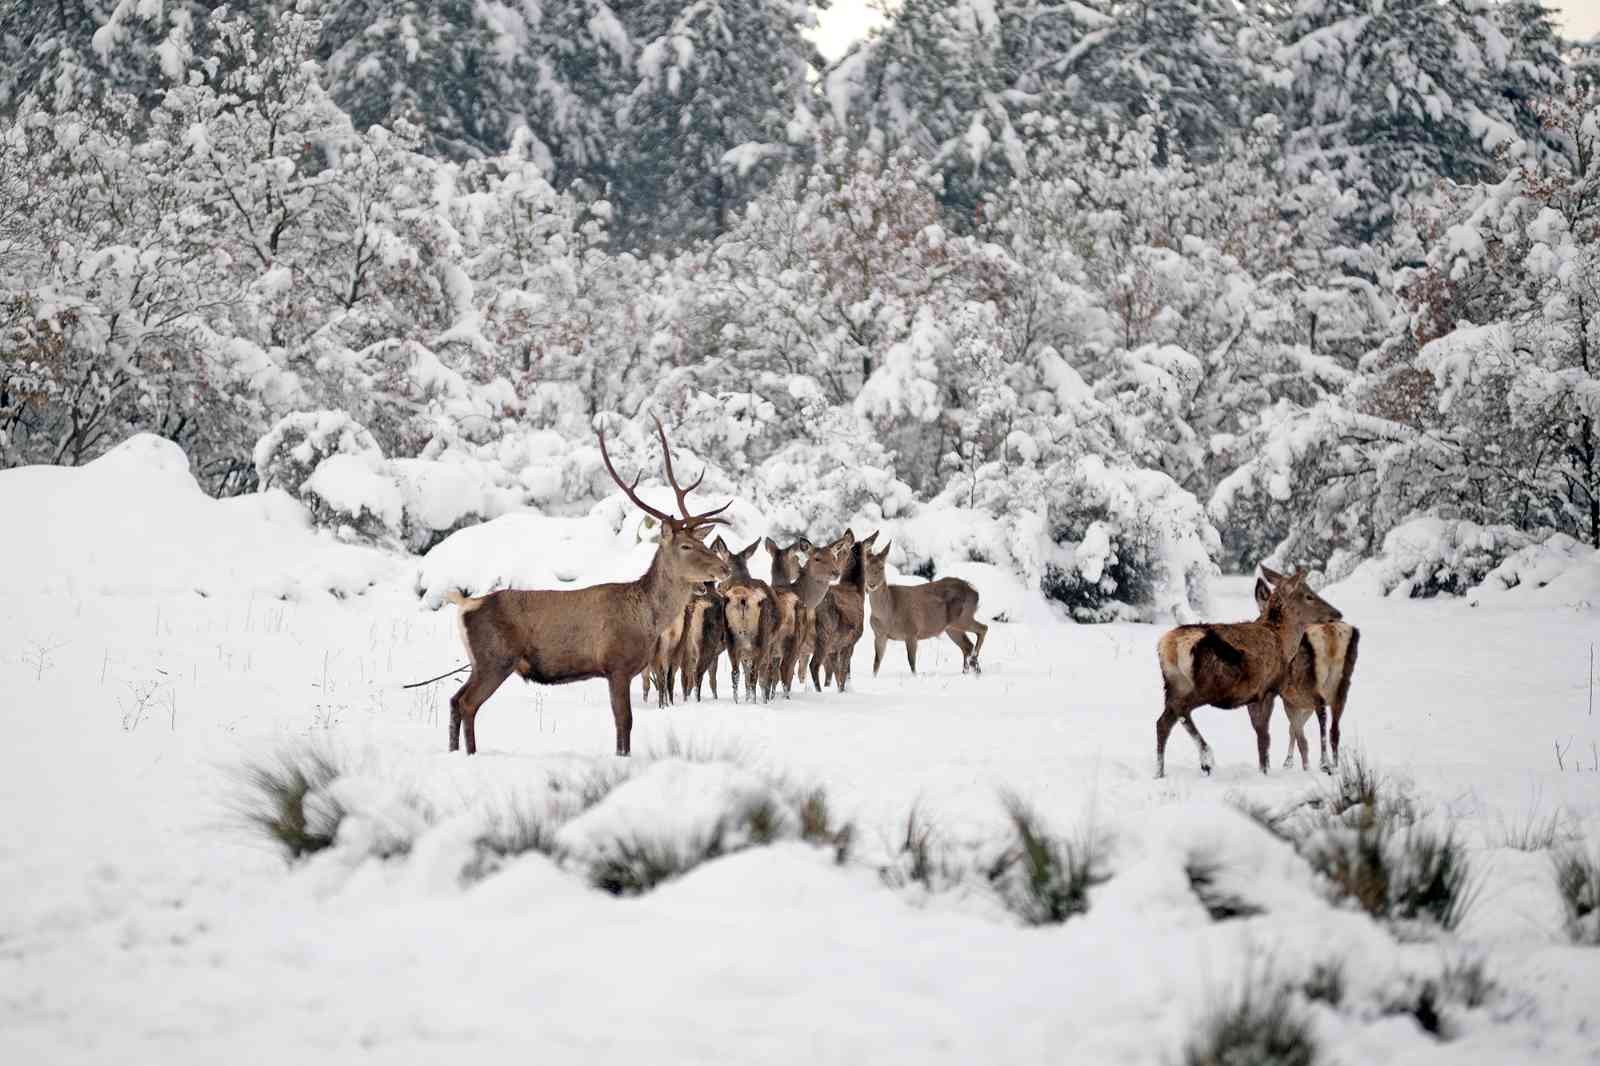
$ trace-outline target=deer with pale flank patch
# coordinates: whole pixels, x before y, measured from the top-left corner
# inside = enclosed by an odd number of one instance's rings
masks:
[[[980,597],[975,588],[966,581],[951,577],[942,578],[919,585],[888,585],[886,577],[886,562],[892,541],[879,552],[865,554],[863,558],[865,585],[871,609],[870,623],[874,634],[874,677],[878,672],[889,640],[904,640],[911,673],[916,674],[916,654],[919,641],[945,634],[960,648],[963,656],[963,672],[981,673],[979,658],[989,627],[975,619]],[[969,633],[977,634],[975,643],[967,637]]]
[[[1192,710],[1207,705],[1230,709],[1247,705],[1257,739],[1260,772],[1268,772],[1269,720],[1273,702],[1282,687],[1309,626],[1340,620],[1340,612],[1320,598],[1308,585],[1303,571],[1279,581],[1272,589],[1258,621],[1244,623],[1183,625],[1170,630],[1158,640],[1158,657],[1164,685],[1164,708],[1156,724],[1156,777],[1164,777],[1164,750],[1173,725],[1181,721],[1199,749],[1201,770],[1208,775],[1212,768],[1212,751],[1192,721]]]
[[[684,634],[679,650],[678,667],[682,677],[681,688],[686,702],[692,686],[696,701],[700,701],[704,683],[708,674],[713,698],[718,698],[717,663],[726,646],[727,634],[724,599],[714,586],[708,583],[695,592],[686,611]]]
[[[630,754],[632,720],[631,681],[647,666],[660,634],[682,616],[696,584],[729,578],[732,568],[701,542],[712,525],[726,521],[718,516],[732,503],[698,515],[689,510],[687,498],[705,476],[683,489],[675,477],[666,431],[656,419],[666,478],[676,496],[681,518],[653,508],[637,497],[638,477],[630,484],[621,479],[610,459],[603,430],[597,433],[602,459],[610,476],[636,506],[660,522],[659,542],[649,569],[635,581],[603,584],[572,590],[502,590],[471,598],[453,590],[446,597],[460,608],[459,623],[470,666],[468,679],[450,700],[449,750],[457,750],[464,729],[467,754],[476,753],[475,718],[481,706],[512,673],[541,684],[559,684],[604,677],[609,686],[619,757]]]
[[[1291,768],[1297,748],[1303,770],[1308,768],[1308,747],[1303,725],[1314,712],[1319,724],[1319,766],[1325,772],[1331,773],[1338,765],[1340,727],[1358,654],[1360,631],[1348,622],[1336,621],[1309,626],[1279,692],[1290,726],[1290,745],[1284,768]],[[1253,591],[1258,606],[1264,613],[1274,584],[1283,580],[1283,575],[1264,566]]]

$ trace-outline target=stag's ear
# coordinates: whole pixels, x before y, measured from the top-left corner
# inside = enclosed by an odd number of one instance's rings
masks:
[[[1274,584],[1283,579],[1284,575],[1262,564],[1261,568],[1262,574],[1269,585]]]
[[[1271,587],[1263,580],[1258,577],[1254,587],[1254,595],[1258,608],[1264,608],[1271,596]]]
[[[719,534],[710,544],[710,548],[714,551],[730,551],[730,550]]]

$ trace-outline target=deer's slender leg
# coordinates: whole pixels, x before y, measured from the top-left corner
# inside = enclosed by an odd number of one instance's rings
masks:
[[[1155,775],[1158,779],[1164,777],[1164,755],[1167,741],[1173,726],[1179,718],[1175,709],[1169,704],[1158,718],[1156,725],[1156,748],[1155,753],[1156,771]]]
[[[945,631],[946,635],[961,649],[963,656],[963,673],[967,672],[974,666],[974,651],[973,644],[959,627],[959,623],[950,625]]]
[[[624,757],[630,755],[632,718],[630,679],[627,674],[618,672],[611,675],[608,680],[616,733],[617,755]]]
[[[479,708],[498,688],[512,672],[512,665],[508,660],[480,665],[475,664],[467,680],[451,699],[450,751],[458,750],[457,738],[459,729],[464,725],[466,748],[468,756],[476,752],[475,731],[475,717]]]
[[[1331,770],[1328,747],[1328,716],[1326,704],[1320,698],[1316,705],[1315,710],[1319,728],[1319,767],[1325,771]]]
[[[973,618],[969,624],[971,629],[976,631],[976,643],[971,655],[971,663],[974,672],[981,674],[980,658],[982,649],[989,627]]]
[[[1257,740],[1259,768],[1264,775],[1269,772],[1269,731],[1270,715],[1274,698],[1273,693],[1250,704],[1249,715],[1256,734]],[[1291,736],[1291,746],[1294,741]]]
[[[889,638],[886,633],[874,628],[874,652],[873,675],[877,677]]]
[[[916,653],[918,641],[916,637],[909,637],[905,640],[908,663],[911,672],[914,676],[916,672]]]
[[[1180,719],[1184,727],[1196,744],[1199,752],[1200,766],[1201,771],[1208,775],[1212,772],[1213,764],[1212,750],[1199,732],[1192,718],[1192,710],[1181,713]]]
[[[1340,703],[1336,703],[1332,709],[1329,737],[1332,754],[1332,767],[1336,768],[1339,766],[1340,720],[1344,706]]]
[[[719,663],[720,655],[712,659],[706,672],[709,676],[709,682],[714,700],[719,699],[718,690],[718,679]],[[697,682],[697,701],[699,698],[699,685]]]

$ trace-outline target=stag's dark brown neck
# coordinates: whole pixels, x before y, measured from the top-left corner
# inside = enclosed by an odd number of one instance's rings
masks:
[[[693,593],[693,584],[686,582],[672,580],[666,571],[662,556],[668,545],[664,544],[658,548],[649,568],[636,582],[656,633],[663,631],[674,621],[681,617]]]

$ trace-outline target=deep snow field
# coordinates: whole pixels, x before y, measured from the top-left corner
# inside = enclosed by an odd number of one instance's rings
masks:
[[[1208,780],[1183,730],[1173,732],[1166,780],[1153,780],[1153,724],[1161,705],[1152,626],[1063,624],[1036,602],[990,630],[982,677],[964,676],[953,644],[924,644],[915,678],[896,644],[874,680],[870,637],[858,644],[852,689],[747,706],[723,698],[660,710],[635,698],[634,759],[616,760],[604,682],[545,689],[510,681],[480,713],[478,757],[445,752],[450,680],[407,692],[400,687],[462,663],[453,608],[429,609],[446,583],[500,578],[604,580],[641,573],[651,550],[582,519],[505,521],[458,536],[421,561],[338,544],[310,531],[287,496],[211,501],[197,492],[176,449],[139,437],[88,468],[0,471],[0,546],[7,605],[0,627],[0,777],[9,802],[0,848],[0,1060],[10,1064],[335,1062],[1176,1063],[1200,1016],[1259,974],[1302,980],[1318,964],[1342,960],[1348,988],[1341,1007],[1308,1007],[1324,1063],[1600,1062],[1600,949],[1568,945],[1548,854],[1504,846],[1517,829],[1557,816],[1563,837],[1600,846],[1600,718],[1591,713],[1590,649],[1600,636],[1600,603],[1558,594],[1420,601],[1328,596],[1363,632],[1344,744],[1412,789],[1427,819],[1452,824],[1469,845],[1478,894],[1457,932],[1406,935],[1325,897],[1306,862],[1228,802],[1288,806],[1328,781],[1314,770],[1283,769],[1285,718],[1273,718],[1273,771],[1259,775],[1246,712],[1203,709],[1195,715],[1219,762]],[[793,840],[716,859],[639,897],[615,898],[540,853],[464,878],[484,822],[515,797],[537,807],[595,772],[630,778],[559,832],[576,853],[619,830],[689,838],[704,832],[725,798],[783,780],[825,787],[834,813],[857,828],[850,860]],[[1000,789],[1018,792],[1064,837],[1091,831],[1107,842],[1106,880],[1090,891],[1088,913],[1058,926],[1027,928],[972,879],[932,891],[884,878],[914,806],[953,856],[980,855],[1006,828]],[[341,798],[352,813],[334,846],[294,866],[240,820],[241,766],[310,740],[352,767]],[[1446,967],[1479,960],[1497,989],[1481,1006],[1447,1005],[1440,1036],[1383,1007]],[[1184,863],[1202,853],[1259,915],[1214,922],[1191,890]],[[1254,617],[1248,580],[1218,582],[1216,620]],[[405,840],[404,854],[374,858],[386,838]]]

